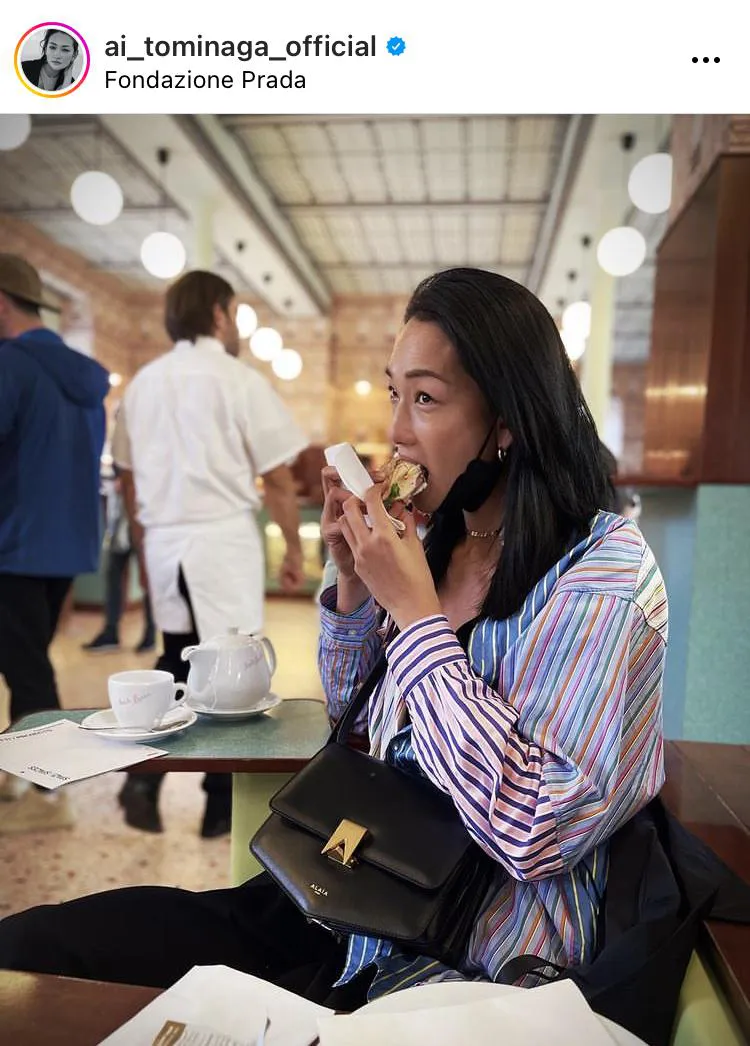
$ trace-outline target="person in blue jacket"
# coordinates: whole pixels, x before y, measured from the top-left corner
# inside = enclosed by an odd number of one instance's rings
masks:
[[[42,324],[40,309],[46,305],[38,272],[20,257],[0,253],[0,670],[11,693],[11,722],[34,711],[59,708],[54,671],[48,653],[64,600],[76,575],[97,570],[101,542],[99,499],[100,460],[105,436],[104,400],[109,388],[109,372],[97,362],[66,345],[62,338]]]

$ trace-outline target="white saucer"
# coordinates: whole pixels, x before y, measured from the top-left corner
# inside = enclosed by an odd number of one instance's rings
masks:
[[[478,1002],[504,993],[525,991],[530,989],[479,981],[477,982],[447,982],[419,985],[383,996],[357,1010],[355,1014],[386,1013],[403,1013],[414,1010],[429,1009],[444,1006],[454,1006]],[[630,1032],[605,1017],[596,1015],[617,1046],[647,1046],[644,1042]]]
[[[270,692],[258,705],[251,708],[226,710],[209,708],[199,704],[188,696],[187,702],[188,707],[203,716],[230,721],[245,719],[258,716],[278,706],[282,699],[276,694]]]
[[[174,735],[193,725],[197,720],[197,715],[186,703],[173,710],[164,717],[161,728],[146,730],[141,728],[119,727],[115,716],[111,708],[101,710],[93,713],[85,718],[80,725],[101,737],[119,741],[157,741]]]

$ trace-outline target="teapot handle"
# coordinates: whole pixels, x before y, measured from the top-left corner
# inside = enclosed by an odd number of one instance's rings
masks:
[[[260,640],[264,648],[266,659],[268,664],[271,677],[275,671],[277,663],[276,656],[274,648],[269,639],[265,637],[261,637]]]

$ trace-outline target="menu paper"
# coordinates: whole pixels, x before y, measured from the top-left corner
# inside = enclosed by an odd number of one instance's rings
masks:
[[[0,734],[0,769],[50,790],[111,771],[122,769],[164,754],[164,750],[136,743],[112,740],[99,737],[70,720],[60,719],[52,723],[30,729]]]
[[[225,966],[196,966],[102,1042],[99,1046],[230,1046],[256,1046],[267,1024],[264,1046],[310,1046],[318,1037],[317,1020],[334,1012],[271,983]],[[165,1026],[184,1026],[183,1038],[166,1038]]]
[[[209,1028],[187,1025],[183,1023],[174,1021],[167,1021],[161,1029],[153,1041],[152,1046],[252,1046],[251,1042],[243,1042]]]

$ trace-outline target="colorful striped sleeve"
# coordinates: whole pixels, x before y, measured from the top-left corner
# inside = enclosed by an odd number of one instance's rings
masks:
[[[321,627],[318,645],[318,666],[326,698],[328,713],[332,720],[338,719],[353,693],[355,687],[370,672],[382,647],[382,640],[377,631],[377,608],[372,596],[351,614],[347,615],[336,612],[336,590],[335,586],[323,592],[320,597],[320,613]],[[358,729],[366,730],[367,714],[366,708],[356,722]]]
[[[496,691],[474,672],[446,618],[440,615],[414,623],[387,646],[388,663],[412,716],[414,750],[426,775],[450,795],[473,838],[517,880],[541,879],[568,869],[658,791],[660,747],[660,689],[663,643],[630,599],[599,592],[568,590],[553,594],[502,662]],[[630,665],[631,629],[635,621],[644,632],[639,642],[639,655],[645,659],[637,700],[637,728],[627,753],[623,748]],[[658,692],[648,694],[650,683]]]

